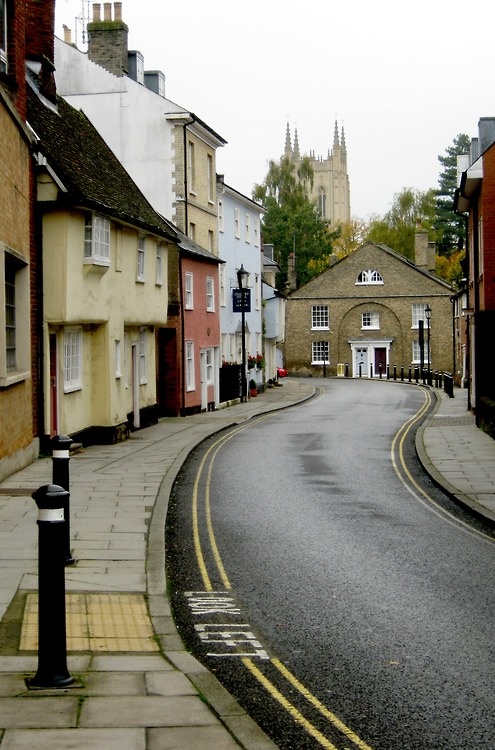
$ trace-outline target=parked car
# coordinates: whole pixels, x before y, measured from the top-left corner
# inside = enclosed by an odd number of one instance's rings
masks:
[[[287,377],[288,373],[286,369],[281,367],[278,367],[277,370],[277,374],[278,378],[280,378]]]

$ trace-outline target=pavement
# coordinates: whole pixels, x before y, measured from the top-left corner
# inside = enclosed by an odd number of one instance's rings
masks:
[[[270,750],[277,748],[206,668],[187,652],[174,625],[167,593],[164,530],[168,501],[175,478],[190,452],[208,436],[262,413],[285,408],[310,398],[317,388],[317,380],[287,378],[254,399],[213,412],[182,418],[164,418],[157,424],[132,434],[128,441],[111,446],[91,446],[70,457],[70,516],[71,550],[76,562],[65,568],[65,604],[67,628],[67,670],[73,681],[70,685],[36,689],[30,682],[41,666],[38,650],[38,510],[31,493],[52,481],[52,458],[42,458],[0,483],[0,750],[23,750],[34,745],[39,750]],[[434,481],[474,512],[495,521],[495,441],[477,428],[474,417],[467,409],[467,391],[454,388],[454,399],[436,388],[437,407],[416,432],[417,455]]]

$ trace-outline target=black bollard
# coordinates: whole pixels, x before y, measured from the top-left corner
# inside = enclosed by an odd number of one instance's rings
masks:
[[[28,683],[29,687],[40,688],[55,688],[68,686],[74,682],[74,678],[69,674],[67,667],[65,592],[64,535],[64,509],[68,493],[60,485],[43,485],[31,495],[39,508],[38,515],[39,541],[38,584],[39,595],[38,610],[38,669],[36,675]]]
[[[63,435],[57,435],[51,439],[52,459],[52,481],[54,485],[60,486],[69,493],[64,511],[65,531],[65,543],[64,547],[65,553],[65,565],[74,565],[75,561],[71,553],[70,546],[70,497],[69,474],[70,449],[72,442],[70,437]]]

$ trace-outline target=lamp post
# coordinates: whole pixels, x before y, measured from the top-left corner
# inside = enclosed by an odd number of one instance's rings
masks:
[[[247,401],[246,362],[245,328],[245,292],[248,273],[241,264],[240,268],[237,272],[238,284],[241,294],[241,336],[242,358],[241,389],[241,401],[243,402]]]
[[[429,385],[431,385],[431,361],[430,338],[430,326],[431,316],[432,310],[428,303],[425,309],[425,317],[427,324],[427,342],[428,364],[428,371],[427,369],[428,376],[427,380]]]

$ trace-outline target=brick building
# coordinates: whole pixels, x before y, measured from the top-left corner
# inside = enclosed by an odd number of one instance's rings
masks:
[[[428,243],[427,232],[416,233],[416,264],[385,246],[368,242],[289,295],[286,307],[286,337],[285,356],[287,369],[293,374],[322,376],[348,373],[351,377],[385,375],[387,367],[408,370],[429,362],[432,370],[451,371],[453,358],[451,289],[449,285],[435,276],[431,270],[434,266],[434,248]],[[431,309],[430,330],[427,326],[427,305]],[[427,352],[429,338],[431,355]]]

